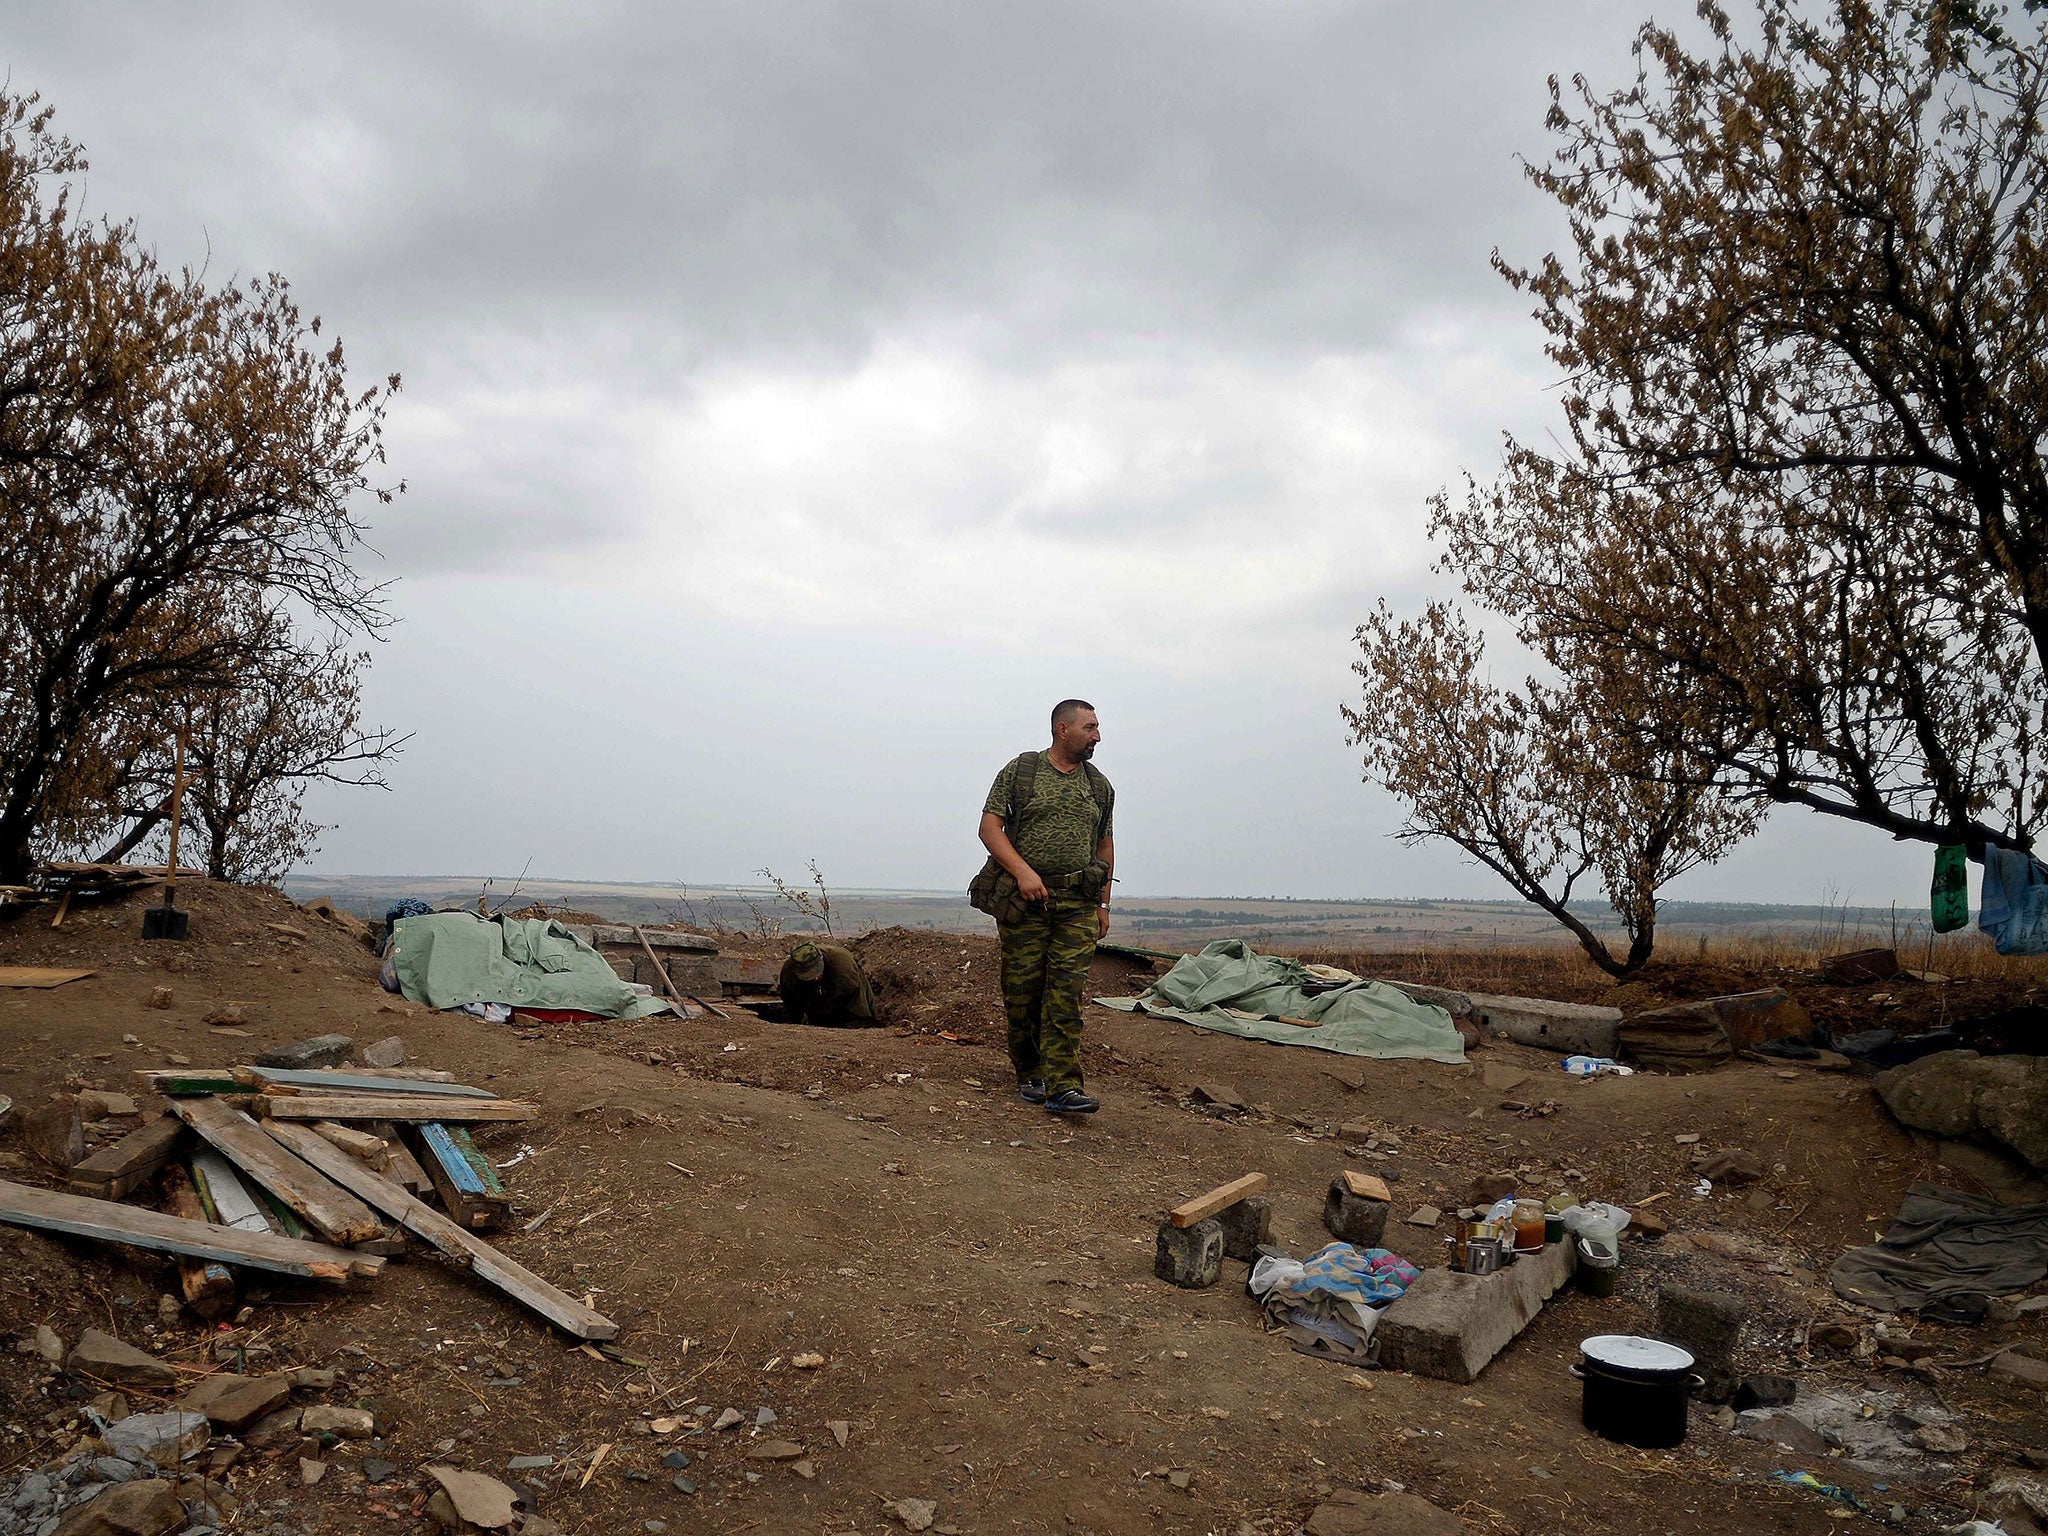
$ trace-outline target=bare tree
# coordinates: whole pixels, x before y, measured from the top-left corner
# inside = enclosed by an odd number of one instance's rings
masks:
[[[342,634],[373,635],[385,621],[378,592],[351,563],[362,538],[353,505],[403,489],[373,486],[386,399],[398,382],[350,394],[340,345],[319,342],[319,321],[304,319],[280,276],[210,289],[195,272],[165,272],[128,223],[90,223],[72,213],[64,180],[85,167],[76,147],[55,134],[36,98],[0,92],[0,880],[23,879],[39,844],[70,839],[103,815],[160,701],[230,690],[258,668],[271,638],[217,619],[247,603],[288,604]]]
[[[1919,840],[2028,847],[2048,807],[2043,658],[2048,618],[2048,73],[2039,18],[1935,0],[1757,0],[1752,44],[1711,0],[1698,6],[1713,42],[1698,54],[1655,24],[1639,32],[1637,79],[1618,93],[1553,86],[1554,155],[1529,174],[1570,218],[1571,250],[1525,270],[1495,258],[1509,280],[1532,294],[1564,381],[1566,438],[1552,451],[1511,442],[1501,478],[1437,509],[1435,529],[1468,591],[1567,677],[1610,652],[1676,685],[1649,696],[1636,719],[1587,697],[1608,733],[1641,732],[1670,772],[1674,754],[1753,793]]]
[[[1484,640],[1455,609],[1433,603],[1418,621],[1397,622],[1384,604],[1355,634],[1362,655],[1352,668],[1364,682],[1360,700],[1342,711],[1364,756],[1366,776],[1403,801],[1409,814],[1397,837],[1405,841],[1446,840],[1461,848],[1571,932],[1594,963],[1615,977],[1631,974],[1649,960],[1654,948],[1659,887],[1687,870],[1711,862],[1754,829],[1757,813],[1734,802],[1704,775],[1643,756],[1649,748],[1640,732],[1604,732],[1588,703],[1599,682],[1585,673],[1560,688],[1526,678],[1518,688],[1500,688],[1486,676]],[[1618,918],[1628,945],[1619,955],[1572,904],[1603,895]],[[1633,677],[1606,677],[1609,707],[1642,691]]]

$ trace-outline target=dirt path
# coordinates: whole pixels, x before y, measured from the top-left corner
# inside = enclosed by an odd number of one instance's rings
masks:
[[[349,1400],[377,1409],[398,1486],[368,1487],[349,1444],[317,1487],[301,1489],[295,1461],[249,1458],[230,1475],[246,1530],[412,1529],[418,1465],[442,1455],[500,1475],[513,1455],[557,1457],[535,1480],[542,1512],[574,1531],[883,1529],[885,1499],[927,1497],[957,1530],[1290,1532],[1332,1489],[1402,1484],[1488,1531],[1726,1532],[1735,1499],[1744,1531],[1820,1532],[1874,1523],[1768,1479],[1787,1454],[1726,1435],[1702,1417],[1676,1452],[1634,1453],[1584,1433],[1568,1365],[1589,1333],[1649,1330],[1660,1278],[1735,1286],[1753,1301],[1750,1368],[1924,1394],[1917,1377],[1802,1351],[1805,1323],[1840,1311],[1820,1276],[1843,1245],[1868,1240],[1912,1178],[1949,1174],[1884,1116],[1863,1079],[1739,1064],[1699,1077],[1572,1082],[1545,1053],[1492,1044],[1464,1067],[1362,1061],[1090,1009],[1085,1067],[1106,1111],[1070,1124],[1016,1101],[994,1020],[991,943],[938,936],[897,941],[896,1029],[837,1034],[744,1019],[575,1026],[540,1038],[395,1002],[375,989],[369,954],[279,897],[198,886],[189,945],[142,945],[133,902],[0,929],[0,962],[95,965],[98,974],[53,992],[0,992],[0,1090],[25,1103],[66,1082],[127,1088],[132,1067],[243,1060],[265,1045],[325,1031],[404,1036],[413,1059],[542,1103],[544,1118],[482,1137],[505,1173],[534,1232],[500,1234],[507,1252],[616,1317],[635,1367],[595,1358],[433,1259],[412,1257],[357,1296],[277,1287],[241,1331],[257,1362],[344,1366]],[[1278,1239],[1299,1254],[1320,1245],[1322,1190],[1342,1166],[1366,1166],[1394,1181],[1398,1209],[1457,1206],[1474,1175],[1500,1172],[1629,1204],[1692,1183],[1682,1133],[1756,1154],[1773,1172],[1755,1192],[1662,1198],[1674,1237],[1629,1245],[1620,1295],[1605,1303],[1567,1292],[1470,1388],[1305,1360],[1265,1331],[1235,1263],[1215,1290],[1184,1293],[1151,1277],[1153,1228],[1174,1201],[1253,1168],[1271,1174]],[[146,1339],[166,1273],[159,1262],[0,1228],[0,1330],[47,1321],[69,1338],[88,1323]],[[1951,1511],[2048,1430],[2039,1407],[1956,1375],[1941,1390],[1975,1412],[1972,1453],[1876,1500]],[[0,1358],[14,1469],[61,1450],[75,1407],[19,1353]],[[1186,1089],[1219,1080],[1256,1108],[1230,1117],[1204,1112]],[[1390,1223],[1388,1243],[1437,1265],[1448,1223],[1435,1233]],[[186,1320],[160,1337],[172,1357],[197,1362],[208,1337]],[[773,1438],[795,1441],[812,1476],[748,1454]],[[201,1020],[226,1001],[242,1002],[247,1037],[224,1036]],[[1989,1330],[1929,1328],[1946,1351],[1978,1354]],[[1397,1148],[1384,1160],[1347,1152],[1367,1126]],[[1530,1074],[1511,1094],[1485,1086],[1487,1064]],[[669,1449],[689,1455],[693,1497],[672,1488]],[[1503,1098],[1560,1106],[1534,1119],[1499,1109]],[[40,1178],[5,1140],[6,1176]],[[745,1425],[690,1433],[731,1406]],[[1740,1261],[1693,1244],[1721,1233]],[[170,1012],[146,1006],[160,984],[175,989]],[[1123,991],[1131,977],[1105,966],[1099,984]],[[2042,1337],[2037,1320],[1997,1334]]]

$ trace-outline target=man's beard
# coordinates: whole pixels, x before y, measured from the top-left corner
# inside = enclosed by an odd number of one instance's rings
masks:
[[[1095,752],[1097,743],[1090,743],[1081,749],[1077,756],[1083,761],[1091,760]]]

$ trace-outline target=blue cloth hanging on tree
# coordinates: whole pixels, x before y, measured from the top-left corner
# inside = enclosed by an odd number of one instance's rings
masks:
[[[2048,953],[2048,868],[2028,853],[1986,845],[1978,927],[1993,938],[1997,952],[2004,955],[2031,955]]]

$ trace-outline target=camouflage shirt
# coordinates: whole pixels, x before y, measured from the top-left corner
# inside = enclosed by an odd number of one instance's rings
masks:
[[[1018,854],[1042,877],[1075,874],[1093,859],[1100,840],[1111,835],[1114,794],[1106,778],[1096,775],[1103,793],[1103,804],[1098,807],[1085,764],[1064,775],[1047,758],[1037,769],[1034,783],[1026,765],[1030,802],[1012,807],[1013,786],[1018,764],[1013,758],[996,777],[984,805],[984,812],[1005,818],[1009,837]]]

